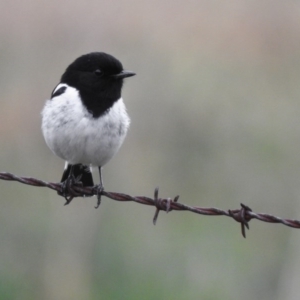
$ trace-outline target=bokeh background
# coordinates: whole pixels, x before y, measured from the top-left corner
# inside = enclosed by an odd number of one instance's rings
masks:
[[[40,111],[67,65],[80,55],[93,51],[105,51],[119,58],[126,68],[136,71],[137,76],[126,80],[123,95],[132,121],[131,130],[119,153],[103,170],[106,190],[138,195],[152,196],[155,187],[159,185],[161,196],[172,197],[179,194],[181,202],[197,206],[235,209],[241,201],[257,212],[263,212],[300,220],[300,2],[291,0],[247,1],[194,0],[112,1],[80,0],[74,1],[0,0],[0,170],[56,182],[60,179],[64,163],[52,154],[45,144],[40,129]],[[0,299],[241,299],[282,300],[299,299],[300,259],[300,231],[282,226],[252,221],[246,240],[242,238],[238,224],[226,217],[206,217],[184,212],[161,213],[156,226],[152,226],[153,208],[132,203],[120,203],[104,198],[100,209],[94,210],[95,198],[76,199],[68,206],[63,206],[64,200],[51,190],[26,186],[19,183],[0,181]]]

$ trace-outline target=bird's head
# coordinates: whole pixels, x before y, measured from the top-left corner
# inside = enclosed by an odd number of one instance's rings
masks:
[[[94,111],[96,115],[100,114],[103,110],[108,108],[121,97],[121,92],[124,78],[130,77],[135,75],[135,72],[124,70],[120,61],[111,55],[101,52],[93,52],[81,56],[68,66],[61,79],[61,83],[65,83],[77,89],[78,90],[85,105],[90,111]]]

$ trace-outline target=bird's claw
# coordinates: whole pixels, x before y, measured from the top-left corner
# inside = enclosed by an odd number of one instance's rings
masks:
[[[61,191],[57,192],[60,196],[64,197],[66,201],[64,205],[68,205],[72,201],[74,197],[79,196],[81,195],[75,192],[72,187],[75,186],[82,186],[81,177],[82,176],[78,176],[76,179],[72,173],[72,175],[68,177],[65,181],[61,183]]]
[[[101,202],[101,197],[104,190],[103,186],[100,184],[96,186],[97,203],[97,205],[95,207],[96,209],[100,206]]]

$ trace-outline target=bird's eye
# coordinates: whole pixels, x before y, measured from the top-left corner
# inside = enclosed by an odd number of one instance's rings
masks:
[[[99,69],[98,69],[94,71],[95,75],[100,76],[104,75],[103,74],[103,72]]]

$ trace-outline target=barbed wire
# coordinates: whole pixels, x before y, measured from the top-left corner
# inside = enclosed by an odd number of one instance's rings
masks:
[[[188,211],[199,214],[209,216],[225,216],[230,217],[241,224],[241,231],[244,238],[246,237],[246,229],[249,229],[249,223],[252,219],[256,219],[260,221],[271,223],[280,223],[289,227],[296,228],[300,228],[300,221],[296,220],[284,219],[268,214],[262,213],[255,213],[247,206],[241,203],[241,209],[225,210],[214,208],[202,208],[204,207],[191,206],[178,202],[179,196],[172,198],[159,198],[158,194],[159,190],[157,187],[154,192],[154,197],[152,198],[144,196],[131,196],[126,194],[113,192],[108,192],[104,190],[101,190],[101,195],[116,201],[131,201],[142,204],[156,207],[156,209],[153,220],[155,226],[158,216],[160,210],[166,211],[167,213],[173,210],[180,211]],[[15,181],[32,186],[47,187],[57,191],[61,196],[62,190],[62,183],[57,183],[47,182],[37,179],[29,177],[20,177],[7,172],[0,172],[0,180]],[[76,184],[68,187],[68,201],[64,204],[69,204],[74,197],[93,196],[99,194],[98,186],[90,187],[82,187]]]

